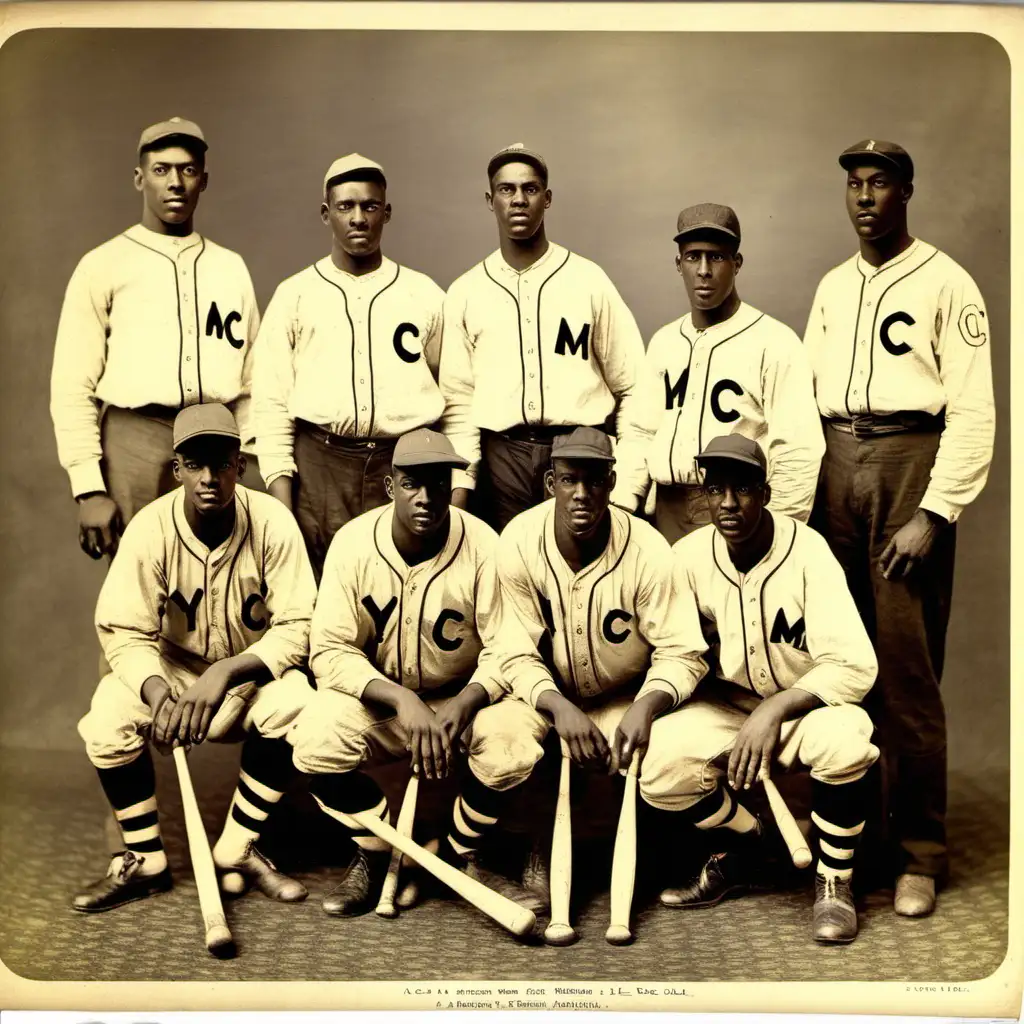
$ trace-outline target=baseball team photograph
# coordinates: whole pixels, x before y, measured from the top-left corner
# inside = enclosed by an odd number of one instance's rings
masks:
[[[35,980],[648,979],[684,981],[974,980],[993,974],[1007,953],[1009,904],[1009,60],[987,35],[542,33],[525,21],[510,33],[287,31],[61,28],[19,33],[0,48],[4,149],[0,179],[10,200],[0,301],[5,377],[6,680],[3,686],[0,960]]]

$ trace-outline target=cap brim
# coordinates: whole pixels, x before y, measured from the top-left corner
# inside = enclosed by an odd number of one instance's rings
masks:
[[[448,455],[436,452],[428,452],[424,453],[413,453],[400,456],[392,461],[392,465],[396,468],[412,468],[433,465],[462,469],[469,468],[469,461],[459,456]]]
[[[510,163],[524,163],[529,165],[546,178],[548,174],[546,163],[537,155],[524,152],[506,153],[491,159],[487,168],[488,179],[492,177],[497,170]]]
[[[178,139],[187,140],[202,151],[204,153],[208,151],[209,147],[205,140],[188,132],[182,132],[170,132],[158,136],[145,142],[140,144],[139,149],[140,154],[145,149],[151,148],[160,143],[173,139]]]
[[[173,442],[173,447],[176,452],[184,445],[192,441],[203,438],[212,438],[217,437],[232,440],[240,443],[241,440],[239,432],[232,432],[228,430],[221,430],[214,428],[197,431],[189,434]]]
[[[726,461],[751,466],[766,474],[766,469],[756,458],[738,453],[718,452],[704,453],[695,456],[695,461],[699,467],[703,467],[707,462],[721,462]]]
[[[708,231],[726,236],[734,240],[739,241],[741,237],[735,232],[718,224],[703,222],[702,223],[691,226],[676,234],[673,240],[677,242],[686,237],[695,233],[704,231]]]
[[[900,171],[904,171],[908,169],[904,162],[893,156],[879,151],[860,150],[853,152],[847,152],[840,155],[838,162],[843,169],[849,170],[851,167],[868,163],[884,163]]]

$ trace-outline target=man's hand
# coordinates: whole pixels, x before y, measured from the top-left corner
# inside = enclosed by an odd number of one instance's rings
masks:
[[[635,700],[621,720],[612,737],[610,774],[614,774],[624,768],[629,768],[634,752],[639,752],[642,759],[648,747],[652,725],[655,718],[671,708],[672,699],[665,691],[657,690]]]
[[[458,487],[453,489],[451,497],[451,504],[463,511],[468,511],[470,499],[472,493],[470,489],[462,487]]]
[[[572,761],[584,767],[607,769],[610,763],[611,754],[605,737],[598,728],[583,711],[563,697],[558,700],[550,709],[554,719],[554,726],[558,734],[567,744]]]
[[[408,737],[408,747],[411,757],[411,766],[413,771],[428,779],[442,779],[447,777],[453,759],[452,744],[443,722],[413,691],[402,689],[396,707],[399,724]]]
[[[161,753],[167,755],[171,750],[173,745],[166,737],[170,719],[175,703],[168,685],[164,679],[158,676],[151,676],[143,683],[141,695],[152,711],[151,739]]]
[[[294,512],[293,503],[293,478],[288,475],[276,477],[269,485],[267,489],[269,493],[287,507],[290,511]]]
[[[728,783],[734,790],[750,788],[762,775],[767,776],[778,744],[784,712],[782,703],[773,703],[769,697],[753,711],[744,723],[739,732],[729,759],[727,773]]]
[[[447,737],[450,749],[454,751],[458,749],[459,739],[477,712],[490,703],[487,693],[479,683],[470,683],[454,698],[446,703],[436,716],[441,727]]]
[[[120,512],[115,502],[105,493],[95,493],[79,499],[79,542],[83,551],[95,560],[106,554],[113,556],[116,552],[123,525]]]
[[[181,745],[199,744],[205,739],[211,722],[228,691],[234,683],[231,671],[225,666],[225,662],[217,662],[209,667],[175,702],[165,729],[167,743],[176,739]]]
[[[905,580],[929,556],[941,529],[937,517],[933,519],[929,513],[919,508],[907,523],[900,528],[891,539],[879,559],[879,568],[884,579]]]

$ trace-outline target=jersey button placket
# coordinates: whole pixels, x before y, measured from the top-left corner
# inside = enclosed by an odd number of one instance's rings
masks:
[[[195,289],[193,276],[195,259],[192,250],[176,253],[175,264],[179,298],[182,354],[182,383],[186,405],[201,401],[198,382],[199,338],[196,327],[197,321],[197,311],[195,307]]]
[[[422,620],[422,604],[423,592],[418,583],[420,572],[416,569],[407,576],[404,585],[404,598],[403,603],[405,614],[402,623],[402,644],[405,655],[405,685],[410,688],[419,690],[421,681],[417,678],[415,667],[419,662],[420,645],[422,638],[420,634],[420,624]]]
[[[355,391],[357,404],[353,412],[357,434],[369,435],[371,430],[370,411],[372,404],[372,385],[370,353],[372,342],[369,332],[368,305],[362,301],[354,301],[350,300],[352,304],[353,346],[353,369],[358,381]]]
[[[540,384],[540,342],[538,310],[534,308],[536,294],[526,275],[521,275],[519,279],[518,297],[521,335],[524,348],[523,363],[525,374],[523,385],[526,402],[528,422],[540,422],[542,409],[542,398]]]

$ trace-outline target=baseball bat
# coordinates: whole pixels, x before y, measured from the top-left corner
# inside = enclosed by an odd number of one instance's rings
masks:
[[[763,785],[778,828],[787,846],[794,865],[801,869],[810,865],[812,856],[804,836],[772,780],[766,776],[763,780]]]
[[[572,843],[570,789],[570,777],[571,755],[564,738],[561,742],[561,758],[559,783],[552,840],[550,867],[551,919],[543,935],[546,943],[558,946],[567,946],[576,941],[578,937],[570,922],[570,906],[572,867]]]
[[[393,848],[387,874],[383,884],[380,898],[375,912],[379,916],[389,918],[398,917],[395,901],[398,885],[402,854],[397,848]],[[418,792],[419,776],[414,771],[409,779],[397,823],[397,831],[407,837],[411,837],[415,815]]]
[[[410,837],[404,835],[368,810],[350,815],[360,825],[395,848],[432,874],[450,888],[510,932],[518,936],[526,935],[535,927],[536,917],[532,911],[519,905],[467,875],[418,844]]]
[[[232,934],[227,924],[221,901],[213,858],[190,776],[185,749],[179,746],[174,748],[173,753],[181,791],[184,816],[191,860],[198,893],[201,912],[204,922],[206,946],[210,953],[221,959],[235,957],[236,949]]]
[[[639,751],[634,751],[627,773],[623,798],[615,840],[610,888],[610,923],[605,936],[607,941],[614,945],[627,945],[633,938],[630,928],[630,913],[634,890],[636,868],[637,846],[636,798],[640,760]]]

